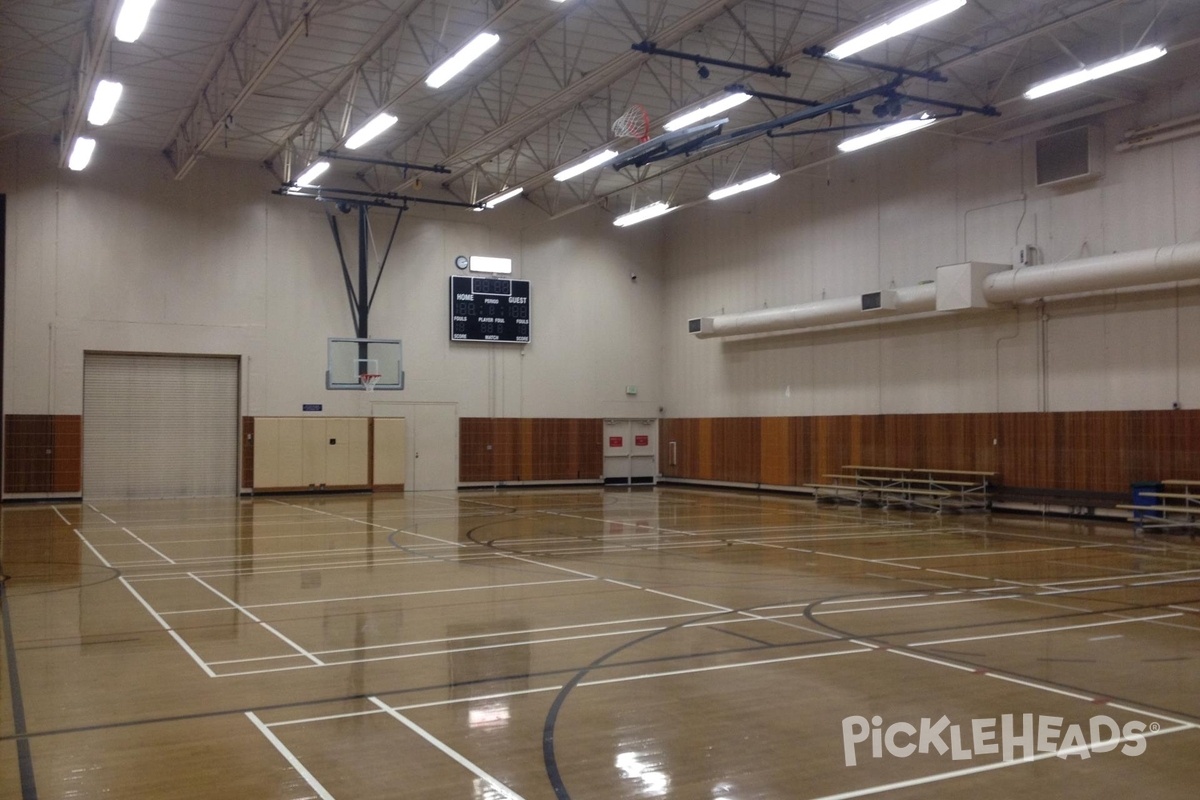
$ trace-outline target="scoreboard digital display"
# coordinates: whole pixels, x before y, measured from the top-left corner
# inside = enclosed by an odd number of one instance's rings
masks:
[[[450,276],[450,340],[455,341],[469,341],[515,343],[528,343],[530,339],[530,290],[529,281],[487,277]]]

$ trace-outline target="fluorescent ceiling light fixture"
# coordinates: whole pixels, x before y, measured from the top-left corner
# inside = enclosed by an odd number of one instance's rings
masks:
[[[592,169],[602,165],[614,159],[619,154],[614,150],[608,149],[594,155],[586,160],[575,165],[567,168],[554,175],[555,180],[560,181],[565,181]]]
[[[91,125],[102,126],[110,120],[123,90],[123,85],[118,82],[106,80],[100,80],[95,89],[91,105],[86,118]]]
[[[88,165],[93,154],[96,144],[95,139],[88,137],[78,137],[75,141],[68,160],[68,167],[72,170],[79,171],[85,169]]]
[[[494,197],[484,202],[484,207],[490,209],[508,200],[520,195],[523,191],[523,187],[517,187]]]
[[[707,196],[711,200],[719,200],[733,195],[769,184],[779,179],[780,175],[773,172],[768,172],[736,184],[713,191]]]
[[[473,272],[498,273],[510,274],[512,271],[512,259],[508,258],[498,257],[479,256],[471,255],[469,262],[469,270]]]
[[[1167,53],[1162,46],[1149,46],[1116,58],[1074,71],[1034,85],[1024,93],[1027,99],[1034,99],[1121,71],[1147,63],[1161,57]]]
[[[135,42],[143,32],[146,26],[150,12],[154,5],[156,0],[125,0],[118,13],[114,28],[114,36],[120,41],[128,43]]]
[[[439,88],[464,69],[489,49],[499,42],[500,37],[492,33],[484,32],[479,34],[432,71],[425,81],[430,88]]]
[[[382,111],[366,123],[344,142],[347,149],[358,149],[399,121],[397,117]]]
[[[296,186],[311,186],[319,176],[323,174],[330,166],[330,161],[317,161],[312,164],[299,176],[295,180]]]
[[[613,223],[615,226],[622,227],[639,223],[665,214],[674,209],[663,201],[658,201],[625,214],[616,218]]]
[[[932,0],[894,18],[888,22],[876,26],[848,40],[829,51],[826,56],[836,59],[841,59],[933,21],[966,5],[966,0]]]
[[[697,122],[719,114],[751,99],[752,95],[740,92],[730,94],[671,120],[664,124],[664,130],[673,131],[687,127]]]
[[[923,128],[935,122],[936,118],[924,114],[919,118],[910,119],[900,121],[845,140],[838,144],[838,149],[844,152],[851,152],[902,136]]]

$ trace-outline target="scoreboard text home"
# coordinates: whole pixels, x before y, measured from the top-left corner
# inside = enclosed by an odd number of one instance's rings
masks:
[[[455,341],[471,341],[525,343],[530,342],[530,289],[528,281],[485,277],[451,276],[450,281],[450,340]]]

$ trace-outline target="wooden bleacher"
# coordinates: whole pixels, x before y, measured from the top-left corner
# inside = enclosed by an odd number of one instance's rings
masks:
[[[940,511],[950,508],[962,511],[987,509],[990,505],[995,473],[986,471],[856,465],[844,465],[839,473],[823,475],[826,482],[804,484],[805,488],[812,489],[815,500],[850,501],[860,505],[871,503],[882,506],[900,505],[909,508],[925,508]]]
[[[1162,481],[1164,488],[1174,488],[1182,491],[1140,492],[1140,496],[1155,499],[1160,502],[1148,505],[1118,504],[1117,508],[1132,511],[1130,519],[1137,527],[1139,531],[1155,531],[1175,529],[1187,530],[1194,539],[1200,527],[1200,481],[1172,479]]]

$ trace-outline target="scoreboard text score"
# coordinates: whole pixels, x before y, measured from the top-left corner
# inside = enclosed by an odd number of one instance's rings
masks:
[[[486,277],[450,276],[450,340],[455,341],[470,341],[516,343],[528,343],[530,339],[530,294],[528,281]]]

